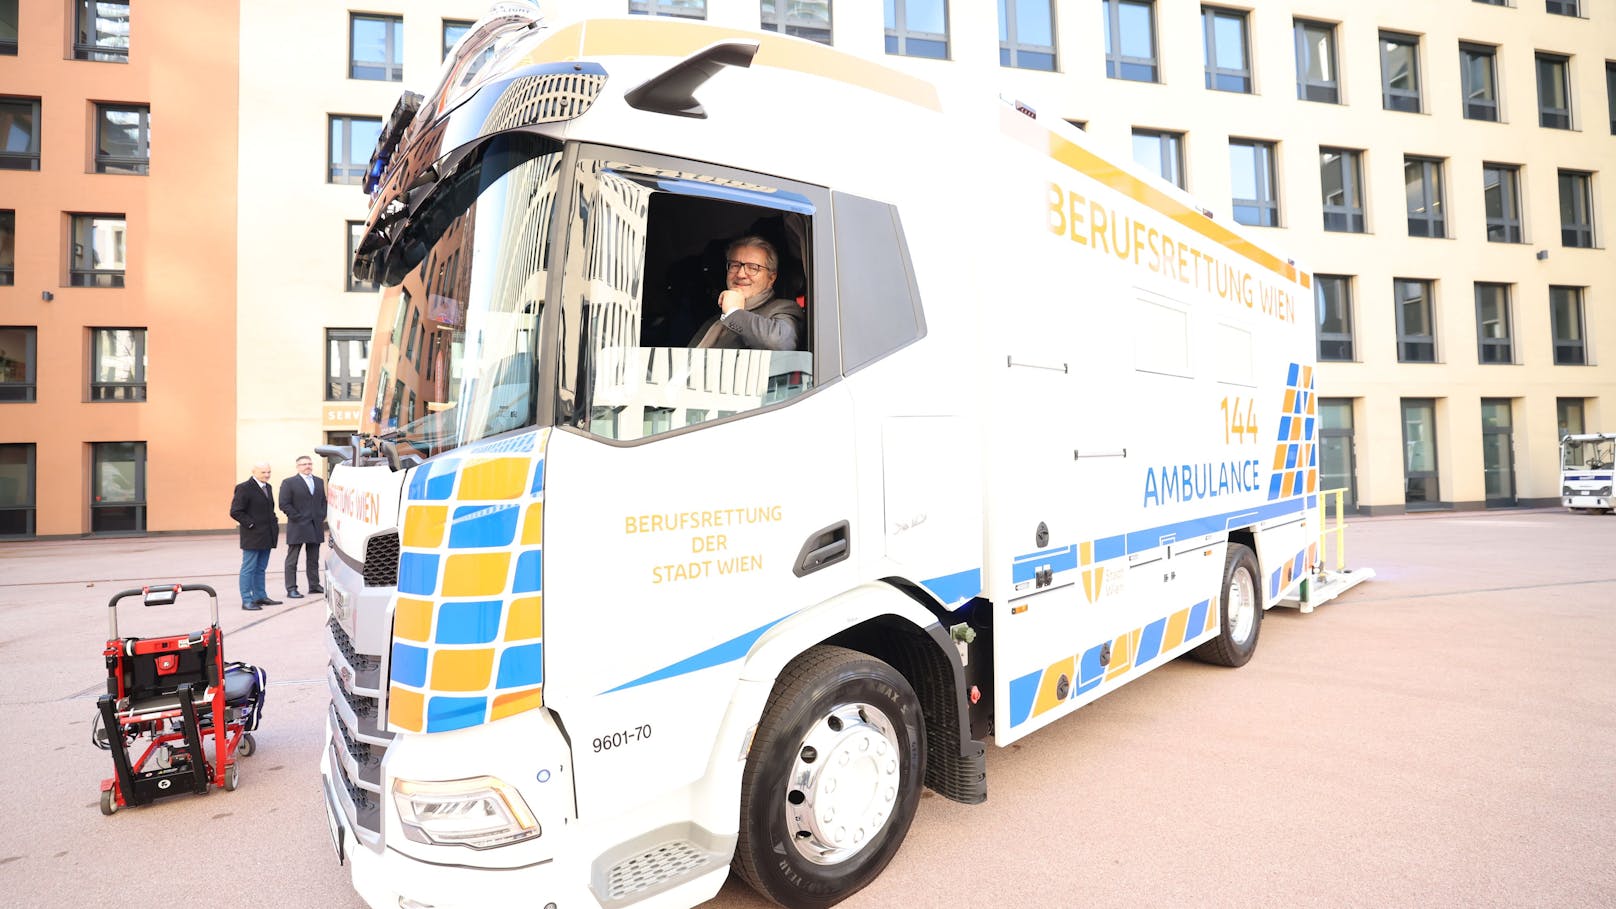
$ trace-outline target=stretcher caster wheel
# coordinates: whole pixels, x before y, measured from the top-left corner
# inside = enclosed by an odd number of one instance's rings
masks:
[[[238,754],[243,757],[248,757],[255,753],[256,749],[256,743],[254,737],[251,733],[245,733],[242,737],[237,748]]]
[[[226,791],[235,791],[239,785],[239,778],[238,769],[233,763],[226,768],[224,779],[224,787]]]
[[[101,791],[100,804],[100,810],[103,815],[108,816],[115,814],[119,807],[116,800],[114,791],[110,789]]]

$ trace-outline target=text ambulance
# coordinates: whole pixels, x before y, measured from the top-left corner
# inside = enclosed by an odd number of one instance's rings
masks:
[[[1080,132],[984,93],[954,92],[812,42],[644,16],[543,25],[517,10],[487,16],[461,40],[430,96],[406,95],[385,127],[371,174],[373,206],[353,272],[386,288],[366,382],[367,447],[335,470],[329,488],[335,549],[327,564],[331,706],[322,774],[333,835],[357,890],[372,907],[689,906],[714,896],[731,868],[784,907],[828,907],[872,881],[901,845],[924,786],[966,804],[985,800],[984,743],[1009,744],[1184,653],[1236,667],[1253,655],[1264,609],[1293,590],[1315,559],[1308,513],[1317,482],[1309,277],[1169,186],[1093,152]],[[763,236],[776,251],[775,293],[802,308],[799,350],[695,346],[725,284],[727,240]]]

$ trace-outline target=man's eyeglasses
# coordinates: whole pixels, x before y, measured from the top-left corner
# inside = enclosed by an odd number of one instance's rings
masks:
[[[755,276],[764,270],[774,271],[766,266],[756,263],[744,262],[737,260],[729,260],[727,263],[727,272],[743,272],[749,276]]]

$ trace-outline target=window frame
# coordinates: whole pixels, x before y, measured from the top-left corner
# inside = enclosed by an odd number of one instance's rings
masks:
[[[449,41],[449,32],[451,28],[458,28],[462,30],[461,35],[456,37],[456,41],[475,25],[475,20],[466,20],[441,18],[441,27],[442,47],[440,62],[446,59],[455,42]]]
[[[9,27],[4,33],[0,33],[0,56],[17,56],[19,49],[18,35],[19,15],[19,0],[0,0],[0,6],[4,6],[6,11],[9,15]]]
[[[371,329],[357,328],[324,328],[324,343],[325,379],[324,402],[363,402],[365,385],[368,378],[368,365],[373,333]],[[359,361],[360,370],[356,377],[352,372],[339,375],[334,372],[334,353],[338,344],[346,344],[359,341],[361,347]],[[348,365],[350,369],[355,365],[351,361]]]
[[[1587,366],[1592,364],[1588,355],[1586,312],[1584,297],[1585,288],[1580,286],[1550,285],[1549,290],[1552,354],[1552,364],[1558,366]],[[1557,293],[1562,293],[1569,306],[1564,313],[1570,320],[1570,325],[1562,320],[1562,313],[1556,298]],[[1570,329],[1575,331],[1569,333],[1561,330]]]
[[[15,286],[16,219],[14,209],[0,209],[0,286]]]
[[[0,96],[0,104],[29,106],[28,115],[30,123],[30,130],[27,148],[22,151],[9,151],[0,146],[0,170],[38,171],[40,167],[41,151],[42,99],[37,96]],[[15,113],[10,122],[15,125]]]
[[[1582,18],[1579,0],[1545,0],[1545,10],[1548,14]]]
[[[21,464],[23,469],[24,483],[21,501],[14,504],[0,503],[0,513],[22,513],[22,533],[3,533],[4,524],[0,524],[0,540],[15,540],[33,538],[36,533],[37,501],[37,442],[6,442],[0,444],[0,452],[16,448],[22,455]]]
[[[131,2],[116,0],[73,0],[73,38],[72,51],[74,60],[94,62],[128,63],[129,49],[127,36],[123,45],[99,43],[101,36],[98,29],[95,33],[96,41],[78,40],[82,37],[88,37],[87,20],[93,16],[93,10],[104,2],[124,6],[126,23],[132,19]]]
[[[1380,58],[1383,108],[1387,110],[1414,113],[1423,113],[1423,90],[1420,69],[1420,54],[1421,36],[1397,31],[1379,30],[1378,35]],[[1393,73],[1389,66],[1392,61],[1390,45],[1407,48],[1410,57],[1409,66],[1409,76],[1413,88],[1398,88],[1393,86]]]
[[[629,0],[628,11],[630,15],[662,16],[705,20],[707,16],[706,0]],[[687,12],[688,9],[695,9],[695,13]]]
[[[1153,166],[1138,157],[1138,141],[1142,138],[1155,140],[1158,159],[1155,166],[1156,172],[1166,181],[1182,189],[1187,189],[1187,182],[1185,170],[1184,147],[1185,133],[1177,131],[1134,128],[1131,133],[1135,162],[1147,167]]]
[[[328,140],[327,183],[333,185],[362,185],[370,164],[369,157],[360,162],[346,160],[346,155],[352,144],[354,124],[362,122],[376,124],[378,136],[384,125],[380,117],[340,114],[328,114],[327,136]],[[340,150],[345,159],[338,161],[337,156],[339,149],[339,138],[334,132],[339,123],[341,127]]]
[[[946,0],[933,0],[940,8],[943,19],[943,32],[939,34],[909,29],[907,24],[909,16],[908,4],[914,0],[893,0],[893,21],[889,24],[884,22],[885,50],[887,55],[915,57],[926,59],[951,60],[951,54],[949,5]],[[915,42],[921,49],[936,44],[941,46],[941,54],[915,53],[910,50],[910,42]]]
[[[150,105],[130,104],[111,104],[95,103],[95,137],[94,172],[104,174],[131,175],[148,175],[150,166]],[[136,155],[114,155],[105,151],[107,130],[110,125],[106,115],[115,112],[134,113],[139,117],[136,126]]]
[[[403,16],[381,13],[349,12],[348,79],[359,81],[403,82]],[[362,61],[357,58],[357,28],[360,22],[372,22],[384,25],[384,57],[381,61],[367,60]],[[361,67],[379,69],[383,74],[379,77],[358,74]]]
[[[1556,406],[1557,426],[1559,430],[1559,437],[1556,441],[1568,434],[1584,434],[1586,430],[1586,398],[1578,397],[1556,397]],[[1574,414],[1576,427],[1572,427],[1570,417]]]
[[[1511,365],[1515,363],[1513,342],[1512,285],[1506,283],[1488,282],[1475,282],[1473,286],[1476,322],[1478,365]],[[1489,320],[1484,310],[1485,304],[1497,304],[1496,318]],[[1485,327],[1489,325],[1501,325],[1501,333],[1489,335]],[[1484,299],[1484,293],[1497,293],[1493,298]]]
[[[89,443],[91,448],[90,506],[90,534],[107,535],[139,533],[146,533],[147,485],[147,443],[143,441],[110,441]],[[114,445],[131,445],[134,465],[134,498],[128,501],[102,502],[103,450]],[[109,513],[113,509],[132,508],[134,528],[99,529],[97,525],[98,513]]]
[[[1248,94],[1255,94],[1255,86],[1251,46],[1249,13],[1243,10],[1207,5],[1201,5],[1205,87],[1209,90]],[[1242,69],[1229,69],[1218,65],[1217,23],[1220,18],[1238,23],[1240,31],[1240,52]],[[1239,87],[1223,87],[1224,79]]]
[[[1253,185],[1260,190],[1266,186],[1268,198],[1237,198],[1231,192],[1231,211],[1233,220],[1237,223],[1249,226],[1281,227],[1279,207],[1277,169],[1277,142],[1239,137],[1231,137],[1229,141],[1231,152],[1235,147],[1251,148],[1253,152]],[[1240,208],[1252,208],[1271,217],[1271,222],[1241,220]],[[1231,153],[1230,164],[1232,185],[1235,162]]]
[[[38,326],[14,325],[0,325],[0,331],[21,333],[23,346],[22,375],[21,380],[0,378],[0,405],[11,403],[30,403],[37,400],[38,332]],[[16,363],[15,358],[7,357],[8,362]]]
[[[1570,79],[1570,55],[1538,51],[1534,53],[1534,66],[1537,82],[1537,103],[1540,127],[1545,128],[1570,130],[1574,128]],[[1547,105],[1545,90],[1557,89],[1564,100],[1565,107],[1551,107]],[[1545,84],[1545,67],[1552,67],[1556,75],[1551,75],[1552,84]]]
[[[1596,248],[1595,227],[1593,220],[1592,193],[1593,173],[1567,169],[1559,169],[1557,173],[1557,191],[1559,202],[1561,247],[1591,249]],[[1567,220],[1568,213],[1573,220]],[[1572,194],[1568,201],[1568,191]]]
[[[1157,83],[1161,82],[1160,67],[1160,57],[1155,4],[1154,0],[1103,0],[1102,12],[1105,18],[1104,40],[1106,77],[1126,81]],[[1121,11],[1124,6],[1144,9],[1148,22],[1148,40],[1152,56],[1143,58],[1126,55],[1123,51],[1123,31]],[[1130,74],[1130,66],[1148,69],[1149,79],[1142,79]]]
[[[1403,467],[1405,478],[1405,507],[1419,503],[1428,506],[1434,506],[1440,503],[1440,461],[1437,434],[1436,398],[1400,398],[1400,416],[1402,439],[1404,448]],[[1424,409],[1429,419],[1427,424],[1430,435],[1429,444],[1430,448],[1429,459],[1432,469],[1425,471],[1414,471],[1411,466],[1413,451],[1408,433],[1409,423],[1409,414],[1411,407]],[[1420,499],[1411,499],[1410,483],[1414,480],[1431,480],[1433,488],[1429,497]]]
[[[1321,187],[1321,202],[1323,219],[1323,229],[1328,232],[1366,233],[1365,188],[1363,184],[1363,150],[1339,147],[1320,146]],[[1331,204],[1327,189],[1326,175],[1331,163],[1326,158],[1333,154],[1336,158],[1341,174],[1340,184],[1344,201],[1336,206]],[[1332,216],[1337,219],[1338,226],[1332,226]]]
[[[1524,244],[1520,184],[1521,165],[1482,162],[1483,177],[1484,213],[1487,242]],[[1499,179],[1493,185],[1497,187],[1501,214],[1495,218],[1489,209],[1489,174],[1499,174]],[[1495,238],[1495,233],[1501,234],[1501,238]]]
[[[91,327],[90,332],[90,363],[88,400],[92,402],[142,402],[147,400],[148,330],[143,327]],[[130,332],[134,346],[133,361],[133,380],[128,382],[105,381],[101,378],[103,338],[110,332]]]
[[[376,293],[381,291],[380,283],[356,280],[353,274],[353,263],[355,251],[362,237],[367,222],[362,221],[346,220],[346,254],[344,260],[344,292]]]
[[[1353,298],[1353,277],[1349,275],[1314,274],[1317,359],[1322,362],[1356,362]],[[1327,331],[1325,327],[1331,314],[1344,330]],[[1326,290],[1327,285],[1336,288],[1338,292],[1330,295]],[[1332,305],[1335,311],[1330,313]]]
[[[1609,109],[1610,125],[1610,131],[1612,135],[1616,135],[1616,61],[1606,60],[1605,65],[1607,96],[1607,104]]]
[[[1339,71],[1339,56],[1336,43],[1336,24],[1317,20],[1293,18],[1293,30],[1296,56],[1297,88],[1297,98],[1318,103],[1340,104],[1341,81]],[[1316,81],[1310,79],[1305,61],[1313,59],[1312,49],[1317,43],[1309,40],[1308,31],[1322,32],[1326,54],[1325,68],[1334,74],[1332,78]]]
[[[1487,122],[1502,122],[1497,63],[1497,46],[1465,41],[1460,43],[1460,64],[1462,113],[1465,119]],[[1472,60],[1484,62],[1486,76],[1485,97],[1477,97],[1483,87],[1475,84],[1470,64]]]
[[[1444,171],[1445,159],[1414,155],[1405,155],[1405,197],[1407,204],[1407,232],[1409,237],[1447,239]],[[1420,165],[1420,198],[1425,214],[1421,216],[1414,207],[1415,200],[1409,197],[1408,187],[1410,186],[1409,169],[1416,165]],[[1416,224],[1422,224],[1424,233],[1416,230]]]
[[[1395,322],[1397,334],[1397,362],[1402,363],[1438,363],[1436,344],[1434,292],[1435,281],[1428,279],[1393,277],[1394,289]],[[1422,333],[1410,332],[1408,325],[1407,313],[1409,304],[1417,304],[1422,313],[1426,331]],[[1417,297],[1409,297],[1404,288],[1418,288],[1420,292]]]
[[[796,5],[789,0],[760,0],[760,30],[773,32],[802,38],[829,46],[833,45],[834,25],[834,8],[831,0],[824,0],[825,16],[823,27],[817,24],[818,20],[812,20],[813,24],[807,24],[810,20],[791,15],[791,7]],[[787,13],[782,17],[778,10],[781,3],[788,3]]]
[[[125,286],[128,257],[128,227],[127,216],[122,213],[97,213],[76,212],[68,214],[69,222],[67,260],[69,286],[89,288],[121,288]],[[83,253],[94,254],[93,244],[80,244],[80,224],[88,222],[92,236],[96,221],[119,221],[123,226],[121,236],[121,256],[124,267],[114,269],[97,267],[83,268],[78,264]]]
[[[1059,72],[1059,63],[1054,42],[1058,31],[1054,0],[1041,0],[1048,13],[1048,27],[1051,43],[1047,45],[1029,43],[1021,40],[1018,19],[1018,0],[998,0],[1001,10],[1000,27],[1004,35],[1000,41],[1000,66],[1005,67],[1047,72]],[[1036,62],[1047,57],[1047,65],[1027,65],[1021,60],[1024,54]]]

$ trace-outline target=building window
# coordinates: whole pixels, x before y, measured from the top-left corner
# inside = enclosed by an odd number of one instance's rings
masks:
[[[1486,218],[1487,238],[1489,242],[1518,243],[1523,242],[1519,188],[1520,184],[1519,167],[1512,165],[1483,163],[1484,203]]]
[[[146,380],[147,355],[146,350],[147,331],[142,328],[92,329],[92,363],[90,397],[91,401],[145,401],[147,397]]]
[[[1616,62],[1607,61],[1605,65],[1607,88],[1607,102],[1610,118],[1610,131],[1612,135],[1616,135]]]
[[[1389,111],[1421,112],[1420,85],[1418,62],[1419,37],[1411,35],[1384,31],[1379,34],[1383,90],[1383,107]]]
[[[1054,40],[1054,16],[1052,0],[998,0],[1000,40],[1000,66],[1047,71],[1054,71],[1056,67]]]
[[[1445,211],[1442,175],[1442,160],[1408,156],[1405,159],[1405,185],[1407,204],[1408,235],[1415,237],[1445,238]]]
[[[0,539],[31,537],[35,532],[35,468],[36,446],[32,443],[0,444]]]
[[[145,174],[149,172],[150,150],[150,107],[143,105],[110,105],[96,104],[96,140],[95,169],[97,173],[124,174]]]
[[[446,59],[449,53],[462,36],[471,29],[475,23],[467,20],[457,20],[443,19],[442,24],[442,50],[441,59]]]
[[[1230,139],[1233,219],[1240,224],[1275,227],[1279,226],[1274,143],[1254,140]]]
[[[1324,230],[1330,231],[1361,233],[1365,231],[1364,199],[1362,175],[1361,151],[1336,148],[1320,148],[1320,155]]]
[[[949,59],[947,10],[945,0],[887,0],[884,4],[885,50],[887,54],[922,57],[936,59]]]
[[[832,12],[830,0],[761,0],[760,16],[762,29],[803,38],[827,45],[832,44]],[[784,14],[778,12],[777,7],[784,7]]]
[[[40,166],[40,123],[41,101],[35,98],[0,97],[0,138],[4,138],[0,150],[0,169],[38,171]]]
[[[91,533],[143,532],[146,528],[145,502],[146,470],[146,442],[105,442],[93,444],[91,488]]]
[[[361,185],[382,128],[381,118],[360,117],[332,115],[329,119],[330,125],[328,183]]]
[[[124,286],[126,263],[126,222],[122,214],[75,214],[70,216],[70,286],[79,287],[120,288]]]
[[[18,0],[0,0],[0,55],[16,55],[18,51]]]
[[[0,210],[0,286],[12,286],[15,282],[15,210]]]
[[[1585,411],[1585,401],[1581,398],[1557,398],[1557,423],[1560,437],[1570,434],[1582,434],[1586,432],[1584,415]]]
[[[1434,406],[1434,398],[1401,399],[1403,428],[1405,483],[1405,503],[1410,505],[1433,504],[1440,502]]]
[[[371,332],[367,329],[326,329],[326,401],[362,401],[367,367]]]
[[[1578,287],[1551,286],[1549,290],[1555,365],[1587,365],[1584,328],[1583,289]]]
[[[36,349],[37,331],[36,327],[0,326],[0,402],[30,402],[36,400]]]
[[[1579,0],[1546,0],[1546,11],[1551,14],[1555,14],[1576,17],[1580,17],[1580,5]]]
[[[1592,248],[1594,243],[1591,202],[1591,173],[1561,170],[1558,177],[1562,245],[1567,247]]]
[[[350,14],[350,78],[360,80],[385,81],[402,81],[403,51],[402,16]]]
[[[1149,0],[1103,0],[1104,26],[1103,30],[1107,77],[1131,81],[1156,82],[1158,77],[1158,67],[1154,21],[1154,4]]]
[[[379,291],[380,285],[376,283],[357,279],[353,276],[353,264],[355,252],[363,236],[365,222],[357,221],[347,221],[346,225],[347,229],[347,242],[346,255],[344,261],[345,290],[349,292],[374,292]]]
[[[1157,173],[1165,180],[1181,188],[1185,188],[1183,157],[1183,134],[1174,132],[1134,129],[1132,135],[1133,156],[1136,162]]]
[[[1319,398],[1318,403],[1318,426],[1319,482],[1321,491],[1345,490],[1342,506],[1345,511],[1355,511],[1357,507],[1356,499],[1353,407],[1354,403],[1352,398]],[[1325,508],[1333,507],[1325,502]]]
[[[1405,363],[1436,363],[1433,323],[1432,281],[1397,278],[1394,282],[1394,294],[1397,308],[1398,360]]]
[[[1513,364],[1512,328],[1510,294],[1509,285],[1492,283],[1475,283],[1475,297],[1478,343],[1478,362],[1484,364]]]
[[[1569,57],[1561,55],[1537,53],[1536,62],[1540,126],[1547,128],[1570,129],[1572,124],[1571,117],[1568,76]]]
[[[1496,122],[1500,119],[1497,86],[1496,59],[1496,47],[1485,45],[1462,43],[1460,47],[1462,89],[1464,96],[1464,118]]]
[[[130,25],[130,3],[110,0],[73,0],[75,26],[74,59],[107,62],[127,62],[129,49]]]
[[[1205,84],[1208,89],[1233,92],[1248,93],[1252,92],[1252,78],[1246,31],[1247,27],[1246,13],[1241,11],[1202,6],[1203,43],[1205,58]]]
[[[1319,274],[1314,276],[1315,284],[1318,325],[1318,359],[1322,361],[1354,361],[1354,347],[1351,284],[1351,278],[1347,276]]]
[[[1297,19],[1294,23],[1298,99],[1339,104],[1339,83],[1336,65],[1335,26],[1331,24]]]
[[[629,12],[636,15],[669,16],[699,19],[706,19],[706,0],[629,0]]]
[[[1481,3],[1486,5],[1507,6],[1509,5],[1510,0],[1473,0],[1473,2]]]

